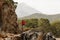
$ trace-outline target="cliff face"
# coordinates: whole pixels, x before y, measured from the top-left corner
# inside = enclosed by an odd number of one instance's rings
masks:
[[[8,2],[9,0],[8,1],[4,0],[0,0],[0,22],[1,30],[7,32],[12,33],[16,33],[18,28],[17,19],[17,15],[15,13],[15,9],[14,4],[13,4],[10,2]]]

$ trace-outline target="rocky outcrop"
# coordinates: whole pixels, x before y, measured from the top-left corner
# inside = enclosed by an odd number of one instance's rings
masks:
[[[0,34],[0,40],[21,40],[20,34],[13,34],[8,33],[4,34]]]
[[[17,16],[15,12],[15,9],[14,4],[11,3],[10,0],[0,0],[0,24],[1,30],[9,33],[17,33],[18,26],[17,21]]]
[[[56,40],[52,35],[48,34],[45,33],[41,31],[37,31],[33,30],[34,31],[31,30],[27,30],[29,31],[26,31],[20,34],[14,34],[2,32],[4,33],[0,34],[0,40],[48,40],[49,37],[49,39],[50,40],[51,39],[52,40]],[[51,36],[49,36],[49,35],[50,35]]]

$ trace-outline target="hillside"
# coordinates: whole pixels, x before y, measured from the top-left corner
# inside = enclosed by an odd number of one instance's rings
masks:
[[[22,17],[19,19],[29,19],[34,18],[38,19],[42,18],[46,18],[50,20],[50,22],[58,20],[60,20],[60,14],[52,15],[47,15],[40,13],[36,13],[28,16]]]

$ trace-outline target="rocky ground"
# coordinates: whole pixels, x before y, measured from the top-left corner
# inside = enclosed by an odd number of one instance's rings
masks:
[[[60,40],[60,38],[56,38],[56,40]]]
[[[0,34],[0,40],[21,40],[20,37],[21,39],[21,34],[15,34],[5,33],[7,34],[2,34],[4,35]],[[56,38],[56,40],[60,40],[60,38]],[[41,38],[40,35],[39,38]],[[34,36],[33,35],[33,37],[34,37]]]
[[[30,30],[25,32],[24,32],[21,34],[14,34],[2,32],[0,35],[0,40],[22,40],[26,40],[27,37],[28,40],[31,39],[29,40],[42,40],[43,38],[43,33],[38,31]],[[60,40],[60,38],[56,38],[56,40]],[[22,38],[23,36],[23,39]],[[28,38],[29,38],[29,39],[28,39]]]

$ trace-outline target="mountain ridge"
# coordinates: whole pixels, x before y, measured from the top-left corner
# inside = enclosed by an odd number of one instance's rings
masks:
[[[25,3],[22,3],[18,5],[16,9],[16,13],[19,19],[19,17],[21,17],[30,15],[34,13],[41,13],[41,12],[33,8]]]
[[[19,18],[21,19],[33,19],[31,18],[36,19],[44,18],[50,20],[50,22],[58,20],[60,20],[60,14],[52,15],[48,15],[37,13],[27,16]]]

